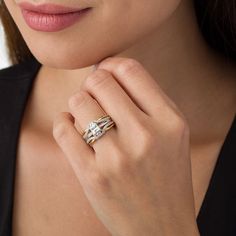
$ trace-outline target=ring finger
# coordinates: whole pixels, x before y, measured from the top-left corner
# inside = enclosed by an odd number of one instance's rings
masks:
[[[71,114],[75,117],[75,126],[80,133],[82,135],[85,130],[90,122],[96,120],[101,117],[107,114],[98,103],[94,98],[92,98],[88,92],[82,90],[73,95],[69,100],[69,106]],[[108,140],[114,139],[115,131],[113,126],[108,132],[110,134],[104,134],[104,137],[98,138],[102,140],[97,140],[91,145],[95,148],[96,148],[97,142],[106,142],[107,145]]]

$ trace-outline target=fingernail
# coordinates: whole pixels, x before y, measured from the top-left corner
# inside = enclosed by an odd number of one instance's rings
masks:
[[[93,73],[96,69],[97,71],[98,64],[94,64],[96,65],[93,65]]]

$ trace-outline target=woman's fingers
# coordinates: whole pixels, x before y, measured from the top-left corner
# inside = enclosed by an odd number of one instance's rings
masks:
[[[94,150],[84,141],[82,136],[79,134],[74,125],[74,118],[70,113],[66,112],[61,112],[55,119],[53,123],[53,136],[65,155],[68,159],[75,172],[80,176],[84,176],[82,172],[86,171],[90,171],[95,161],[94,154]]]
[[[118,127],[130,121],[127,119],[133,120],[142,114],[144,114],[135,104],[125,91],[119,84],[115,78],[113,77],[111,73],[105,70],[100,70],[98,69],[90,75],[86,79],[82,87],[83,90],[88,91],[88,93],[92,95],[108,115],[110,115]]]
[[[143,67],[139,62],[133,59],[128,58],[112,57],[113,58],[108,58],[103,61],[99,64],[97,68],[106,70],[110,72],[117,80],[126,91],[127,93],[142,111],[151,116],[156,116],[156,114],[160,114],[161,110],[160,108],[167,105],[173,104],[154,79]]]

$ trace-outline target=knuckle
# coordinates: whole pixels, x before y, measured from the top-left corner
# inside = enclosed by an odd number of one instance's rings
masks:
[[[70,107],[78,107],[85,103],[88,97],[88,94],[86,92],[82,91],[79,92],[70,97],[68,102]]]
[[[67,136],[69,128],[67,124],[65,122],[59,121],[54,125],[53,132],[53,136],[58,140],[62,140]]]
[[[118,58],[116,57],[117,58],[112,57],[108,57],[106,58],[99,63],[99,65],[102,65],[114,63]]]
[[[120,62],[119,66],[118,67],[119,72],[122,74],[127,74],[134,71],[139,69],[141,66],[141,64],[137,61],[131,58],[127,58]]]
[[[111,76],[108,71],[107,73],[105,70],[99,69],[88,76],[83,85],[86,88],[90,89],[96,87],[105,86],[105,84],[107,84],[111,78]]]
[[[189,127],[185,119],[184,119],[179,116],[175,115],[171,120],[172,120],[171,123],[171,133],[173,134],[180,135],[184,133],[189,133]]]

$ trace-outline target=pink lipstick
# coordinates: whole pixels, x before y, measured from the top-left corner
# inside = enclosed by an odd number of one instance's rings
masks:
[[[30,3],[25,2],[18,5],[20,6],[22,13],[23,17],[28,26],[33,29],[38,31],[49,32],[54,32],[62,30],[74,24],[83,18],[91,9],[92,8],[79,8],[81,9],[75,8],[71,8],[58,5],[51,4],[35,5],[30,4]]]

